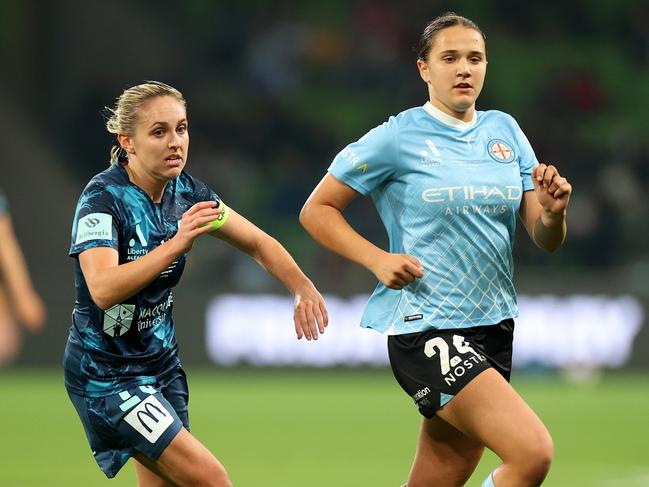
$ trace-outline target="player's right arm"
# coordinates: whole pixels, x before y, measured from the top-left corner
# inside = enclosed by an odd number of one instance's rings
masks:
[[[300,213],[300,222],[313,238],[324,246],[344,257],[363,266],[371,272],[386,286],[393,289],[401,289],[415,279],[423,276],[423,269],[417,259],[407,254],[392,254],[381,249],[366,239],[352,228],[342,214],[343,210],[360,194],[353,189],[330,174],[327,174],[313,191]]]
[[[223,210],[215,209],[215,201],[204,201],[194,205],[183,215],[176,235],[139,259],[120,265],[118,251],[110,247],[97,247],[86,250],[79,254],[79,262],[90,293],[95,304],[100,308],[105,310],[133,296],[158,277],[172,263],[192,248],[195,238],[213,229],[207,223],[216,219]]]
[[[12,223],[8,214],[0,214],[0,274],[2,278],[2,282],[8,293],[12,307],[21,323],[33,331],[39,330],[44,324],[46,312],[43,303],[32,285],[23,254],[14,232]]]

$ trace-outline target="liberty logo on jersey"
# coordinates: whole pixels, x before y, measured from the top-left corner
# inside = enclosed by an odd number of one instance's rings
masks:
[[[136,233],[136,237],[138,238],[140,245],[147,247],[147,242],[146,238],[145,238],[139,223],[138,222],[135,229]],[[135,238],[131,238],[129,242],[129,246],[132,247],[136,244]]]
[[[147,247],[148,243],[141,228],[139,222],[135,228],[135,238],[131,238],[129,241],[129,248],[127,254],[127,261],[135,260],[140,257],[148,253],[148,249]],[[136,249],[134,248],[137,242],[143,248]]]
[[[497,162],[502,163],[508,163],[512,162],[515,158],[515,153],[511,146],[505,142],[499,139],[492,139],[488,144],[487,150],[491,158]]]

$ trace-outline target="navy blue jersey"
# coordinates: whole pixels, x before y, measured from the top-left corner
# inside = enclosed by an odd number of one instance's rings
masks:
[[[73,224],[70,254],[74,259],[76,298],[64,360],[66,386],[79,395],[97,397],[113,394],[132,384],[156,384],[156,378],[177,367],[179,363],[172,313],[173,298],[171,288],[177,284],[183,272],[186,254],[174,262],[157,278],[135,295],[104,311],[95,304],[90,294],[78,260],[78,255],[85,250],[98,247],[110,247],[118,251],[120,265],[140,258],[174,236],[184,212],[196,203],[207,200],[220,201],[217,195],[206,185],[185,172],[167,184],[161,202],[157,204],[138,186],[130,182],[126,169],[119,164],[114,164],[89,181],[78,202]]]

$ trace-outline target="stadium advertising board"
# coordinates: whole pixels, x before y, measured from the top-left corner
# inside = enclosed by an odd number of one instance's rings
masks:
[[[234,366],[243,363],[258,366],[290,366],[313,367],[346,366],[384,366],[388,364],[385,335],[358,327],[367,296],[361,295],[345,299],[334,296],[326,296],[330,319],[329,329],[316,343],[296,340],[292,320],[292,301],[289,297],[272,295],[233,295],[221,296],[212,300],[207,308],[206,333],[207,354],[212,362],[224,366]],[[537,366],[550,368],[593,369],[622,367],[629,361],[634,341],[644,322],[644,308],[636,298],[629,296],[574,295],[561,297],[549,295],[531,296],[519,296],[520,317],[516,319],[513,363],[519,367]]]

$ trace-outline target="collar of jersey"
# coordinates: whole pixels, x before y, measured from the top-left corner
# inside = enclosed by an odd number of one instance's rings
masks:
[[[457,119],[443,112],[430,103],[432,102],[428,101],[424,104],[423,108],[427,113],[440,122],[446,125],[456,128],[460,130],[466,130],[474,126],[477,122],[477,113],[475,110],[472,120],[465,122]]]
[[[128,173],[125,167],[119,162],[115,162],[114,165],[117,171],[123,179],[126,184],[134,188],[146,197],[152,204],[156,205],[160,205],[162,203],[154,203],[151,199],[149,195],[139,186],[131,181],[130,180]],[[163,200],[166,193],[172,191],[171,186],[175,183],[175,179],[170,181],[169,180],[165,188],[163,194]]]

